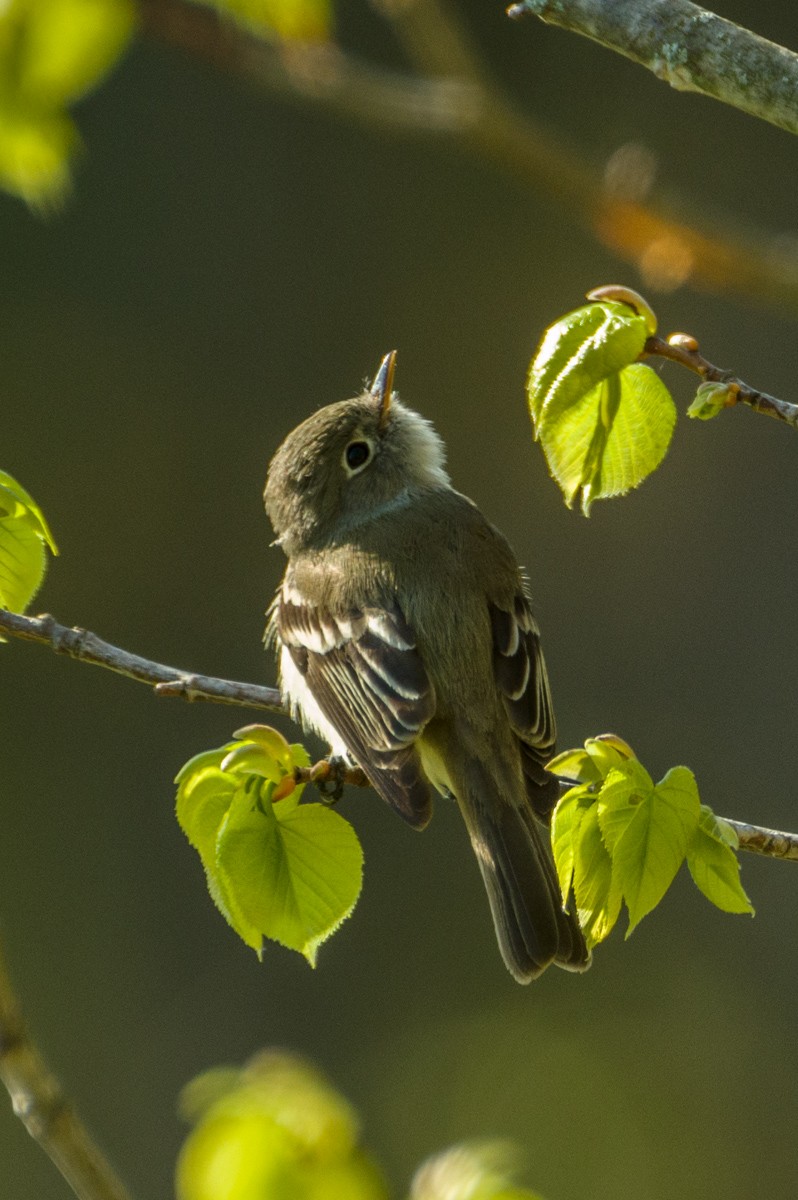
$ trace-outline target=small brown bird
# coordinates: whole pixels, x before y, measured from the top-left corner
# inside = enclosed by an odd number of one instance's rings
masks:
[[[434,791],[454,797],[462,812],[486,887],[499,945],[508,969],[520,983],[530,982],[552,962],[569,970],[584,971],[591,959],[575,916],[565,911],[552,859],[548,827],[559,784],[544,768],[554,749],[555,727],[545,666],[524,579],[507,541],[470,500],[452,488],[444,467],[445,447],[428,421],[403,405],[392,391],[395,354],[385,357],[370,392],[320,409],[287,437],[270,463],[264,504],[289,563],[270,614],[270,632],[279,647],[281,689],[293,714],[328,741],[333,752],[359,764],[379,794],[414,828],[423,829],[431,819]]]

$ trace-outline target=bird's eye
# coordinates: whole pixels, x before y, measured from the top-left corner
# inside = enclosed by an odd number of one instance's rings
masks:
[[[364,441],[354,441],[348,445],[345,451],[345,461],[347,466],[351,471],[355,471],[364,466],[371,459],[372,449],[368,442]]]

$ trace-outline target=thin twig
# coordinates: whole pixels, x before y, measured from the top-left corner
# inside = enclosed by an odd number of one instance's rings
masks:
[[[80,628],[61,625],[49,614],[30,617],[0,609],[0,633],[49,646],[54,652],[100,666],[132,679],[152,685],[158,695],[178,696],[189,701],[206,701],[246,707],[280,713],[286,712],[277,689],[186,672],[127,652],[102,640],[95,634]]]
[[[653,335],[646,340],[642,357],[658,356],[677,363],[693,371],[705,381],[723,383],[727,386],[726,407],[741,403],[798,429],[798,405],[761,392],[742,381],[730,371],[719,368],[708,361],[700,354],[696,340],[684,334],[673,334],[667,341]]]
[[[549,23],[587,37],[645,67],[677,90],[696,92],[715,99],[793,133],[798,133],[798,55],[686,0],[522,0],[508,8],[508,15],[515,18],[532,14]]]
[[[602,243],[637,268],[674,286],[687,281],[700,290],[737,295],[798,312],[798,266],[773,252],[773,236],[698,229],[672,218],[664,210],[606,191],[601,171],[563,148],[559,141],[506,99],[467,38],[453,7],[434,0],[372,0],[392,24],[420,75],[373,67],[335,46],[277,46],[254,37],[242,27],[189,0],[137,0],[144,33],[281,97],[308,103],[371,127],[387,128],[396,133],[446,136],[484,163],[491,164],[560,205]],[[679,263],[678,278],[673,282],[673,263]]]
[[[28,1131],[50,1158],[79,1200],[130,1200],[130,1195],[66,1099],[58,1082],[51,1073],[26,1030],[0,947],[0,1077],[10,1096],[15,1114],[20,1117]]]
[[[783,832],[757,826],[723,817],[723,820],[734,829],[739,837],[739,849],[771,857],[798,862],[798,834]]]

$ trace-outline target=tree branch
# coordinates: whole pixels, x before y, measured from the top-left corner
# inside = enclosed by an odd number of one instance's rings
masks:
[[[641,271],[647,280],[669,288],[688,282],[699,290],[741,296],[798,312],[798,266],[773,253],[773,237],[766,234],[734,234],[717,228],[701,230],[671,217],[665,210],[607,191],[601,170],[588,166],[583,155],[573,154],[502,95],[450,6],[435,0],[372,0],[390,22],[420,73],[416,75],[374,67],[332,45],[273,44],[257,38],[238,25],[189,0],[137,0],[144,33],[248,81],[256,87],[394,133],[434,135],[450,138],[482,163],[488,163],[557,203],[604,245]]]
[[[776,831],[723,817],[723,820],[734,829],[738,836],[740,849],[766,856],[792,861],[798,861],[798,834]]]
[[[50,614],[30,617],[0,609],[0,633],[49,646],[54,652],[103,667],[132,679],[152,685],[159,695],[178,696],[189,701],[199,700],[247,707],[279,713],[286,713],[278,689],[190,673],[131,654],[102,640],[94,634],[81,628],[61,626]]]
[[[529,15],[587,37],[644,66],[677,90],[696,92],[715,99],[793,133],[798,133],[798,55],[686,0],[522,0],[508,8],[508,15],[514,18]]]
[[[0,1077],[10,1096],[15,1114],[20,1117],[29,1132],[51,1159],[79,1200],[130,1200],[130,1194],[118,1178],[87,1130],[66,1100],[58,1082],[50,1072],[26,1030],[0,947]]]
[[[453,133],[472,120],[471,89],[461,80],[426,78],[376,67],[330,43],[283,43],[264,40],[210,9],[186,0],[138,0],[142,26],[147,34],[254,85],[287,99],[314,104],[331,112],[373,127],[384,127],[400,133]]]
[[[286,710],[276,689],[189,673],[129,653],[104,641],[86,630],[61,625],[49,614],[31,617],[0,609],[0,634],[46,645],[53,650],[81,661],[101,666],[132,679],[152,685],[157,694],[247,707],[285,714]],[[360,787],[371,786],[365,772],[340,759],[327,759],[309,768],[296,769],[297,782],[311,782],[335,801],[343,784]],[[740,848],[773,857],[798,861],[798,834],[777,831],[724,818],[736,830],[740,838]],[[0,959],[0,1066],[5,1045],[2,992],[3,984],[2,963]],[[573,780],[562,780],[563,785],[572,786]]]
[[[705,381],[726,384],[725,406],[730,407],[738,403],[743,403],[755,410],[782,421],[798,429],[798,405],[761,392],[742,381],[731,372],[714,366],[699,353],[697,341],[688,334],[672,334],[666,341],[654,335],[647,339],[641,357],[659,356],[684,366],[696,373]]]

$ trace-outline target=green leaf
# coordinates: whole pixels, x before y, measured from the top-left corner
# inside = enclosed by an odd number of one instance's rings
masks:
[[[209,892],[216,906],[230,925],[246,944],[260,954],[262,948],[263,938],[261,931],[247,920],[238,903],[234,891],[230,890],[224,877],[220,875],[217,865],[217,845],[220,831],[223,827],[237,790],[244,787],[238,776],[221,770],[221,763],[227,755],[229,746],[197,755],[184,765],[177,777],[178,788],[176,810],[178,821],[189,841],[199,854],[204,868]]]
[[[645,316],[636,313],[625,304],[607,301],[576,310],[548,329],[529,371],[528,396],[536,437],[540,440],[550,471],[561,488],[569,508],[578,502],[586,516],[594,500],[624,494],[638,485],[660,464],[670,442],[677,412],[666,386],[650,368],[637,361],[649,334]]]
[[[295,768],[308,766],[311,758],[300,744],[289,745],[279,732],[264,725],[250,725],[238,731],[239,739],[222,748],[197,755],[182,768],[177,777],[177,818],[202,861],[213,901],[243,940],[260,954],[264,935],[300,952],[314,965],[318,947],[352,911],[362,883],[362,850],[352,827],[324,804],[298,804],[305,785],[295,781]]]
[[[683,861],[698,824],[700,805],[694,774],[684,767],[672,768],[655,788],[651,778],[637,761],[631,760],[608,774],[597,805],[602,837],[612,859],[613,875],[629,910],[628,936],[643,917],[659,903]]]
[[[68,192],[70,181],[68,160],[79,144],[79,137],[72,121],[66,114],[48,112],[31,112],[13,108],[5,109],[0,103],[0,186],[24,199],[33,208],[47,212],[58,207]]]
[[[46,571],[46,544],[57,554],[57,549],[40,508],[21,485],[5,472],[0,472],[0,606],[14,612],[24,612],[41,585]]]
[[[625,494],[639,485],[662,461],[671,439],[676,418],[676,410],[669,392],[658,376],[645,364],[635,363],[603,380],[554,420],[547,421],[539,437],[550,471],[562,490],[569,508],[578,503],[586,517],[594,500]]]
[[[586,813],[597,802],[597,795],[589,786],[573,787],[562,796],[553,813],[551,828],[551,839],[557,873],[563,900],[567,901],[572,884],[576,851],[581,825]]]
[[[97,83],[117,60],[132,34],[136,13],[131,0],[17,0],[10,7],[8,20],[17,22],[16,52],[13,63],[16,98],[38,109],[56,109],[78,98]]]
[[[268,937],[302,953],[311,965],[315,965],[317,949],[353,910],[362,884],[362,850],[351,825],[323,804],[298,805],[294,795],[275,804],[270,803],[272,785],[266,784],[260,789],[239,789],[219,835],[216,854],[217,870],[247,921]]]
[[[614,302],[589,304],[566,315],[547,329],[530,367],[527,384],[529,407],[538,437],[548,420],[557,421],[566,410],[601,381],[637,359],[643,350],[648,334],[645,319],[623,304]]]
[[[221,763],[225,756],[225,749],[200,753],[184,765],[177,777],[178,787],[176,809],[178,823],[191,844],[198,852],[207,872],[215,870],[216,841],[220,826],[231,805],[238,782],[234,776],[221,770]]]
[[[359,1146],[357,1120],[351,1108],[318,1073],[301,1061],[281,1052],[260,1053],[243,1071],[216,1070],[194,1080],[185,1091],[181,1106],[197,1122],[178,1159],[176,1187],[178,1200],[385,1200],[388,1193],[379,1172]]]
[[[698,386],[695,398],[687,410],[687,416],[694,419],[707,420],[715,418],[723,410],[736,402],[735,392],[730,388],[728,383],[714,382],[705,382]]]
[[[220,11],[241,20],[262,35],[275,37],[285,41],[318,42],[328,41],[332,33],[332,0],[204,0]]]
[[[579,920],[590,949],[609,935],[619,916],[622,898],[621,889],[614,875],[613,863],[602,839],[598,816],[598,807],[595,803],[585,813],[580,825],[575,845],[573,886]]]
[[[546,770],[559,777],[566,780],[574,780],[582,784],[600,783],[602,777],[592,757],[585,749],[576,748],[561,752],[546,763]]]
[[[712,903],[725,912],[754,914],[754,909],[740,882],[740,865],[734,850],[738,840],[734,830],[714,814],[710,808],[702,804],[698,826],[687,853],[688,868],[697,887]]]

